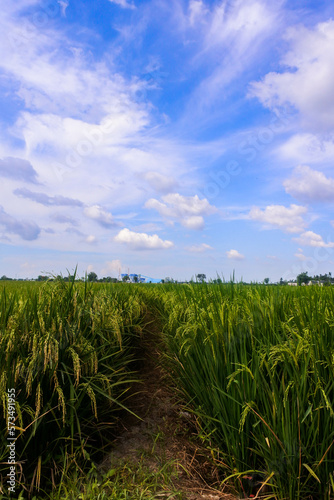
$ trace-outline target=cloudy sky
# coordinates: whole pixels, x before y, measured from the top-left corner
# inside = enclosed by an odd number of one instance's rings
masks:
[[[3,3],[0,21],[0,195],[0,275],[27,278],[48,272],[65,274],[78,266],[80,275],[93,270],[100,276],[118,276],[119,269],[159,278],[189,279],[199,272],[213,278],[219,273],[228,280],[234,269],[237,279],[262,281],[267,276],[273,281],[292,278],[304,270],[313,275],[334,270],[334,3],[328,0],[97,0],[89,2],[81,0],[18,0]]]

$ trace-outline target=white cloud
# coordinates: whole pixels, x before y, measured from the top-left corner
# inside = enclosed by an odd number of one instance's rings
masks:
[[[277,149],[279,153],[284,159],[292,159],[300,163],[312,163],[316,164],[320,162],[328,162],[331,166],[334,153],[334,138],[331,134],[327,134],[324,137],[315,135],[310,133],[296,133]]]
[[[245,57],[244,53],[245,49],[251,50],[255,47],[249,47],[250,43],[256,44],[268,31],[275,18],[274,9],[271,9],[269,5],[260,0],[236,0],[228,9],[225,2],[220,3],[214,8],[211,19],[210,28],[206,35],[206,48],[216,45],[228,45],[232,42],[235,50],[234,57],[238,52],[238,55]]]
[[[58,3],[60,5],[61,9],[61,13],[64,18],[66,15],[66,11],[69,5],[69,2],[67,1],[62,0],[58,0],[57,4]]]
[[[190,0],[189,5],[189,21],[191,26],[193,26],[198,22],[204,22],[205,17],[208,13],[208,10],[202,0]]]
[[[82,120],[69,117],[64,118],[57,114],[34,114],[25,112],[21,114],[15,125],[16,133],[21,135],[25,140],[29,153],[47,145],[56,152],[63,151],[63,161],[70,167],[75,168],[86,158],[98,154],[109,152],[107,148],[124,145],[148,123],[146,113],[142,110],[138,109],[134,103],[132,107],[125,109],[115,103],[115,107],[112,113],[105,114],[97,124],[88,123]]]
[[[177,219],[185,227],[192,229],[200,229],[204,227],[204,215],[209,215],[217,212],[217,208],[211,205],[210,204],[207,199],[200,199],[197,195],[190,197],[183,196],[177,193],[169,194],[162,197],[163,203],[155,199],[149,199],[145,204],[145,208],[157,210],[159,214],[168,219]]]
[[[203,229],[205,224],[204,222],[204,218],[201,216],[189,216],[191,217],[186,217],[182,219],[180,221],[182,225],[183,226],[188,229],[194,230],[198,230]]]
[[[86,237],[85,240],[87,243],[92,244],[96,242],[97,240],[95,236],[94,235],[90,235]]]
[[[238,78],[266,51],[281,23],[279,18],[280,2],[269,2],[261,0],[236,0],[232,2],[221,1],[215,2],[209,7],[209,3],[194,0],[190,2],[187,20],[182,19],[182,26],[184,30],[188,30],[187,36],[199,45],[194,62],[196,69],[201,62],[206,68],[210,68],[194,92],[187,109],[188,120],[193,126],[196,121],[195,116],[201,113],[205,120],[213,119],[220,101],[225,103],[224,97],[231,89],[231,83]],[[208,108],[212,109],[212,113],[208,114]]]
[[[156,133],[151,134],[152,107],[144,102],[137,103],[134,93],[134,83],[132,79],[126,79],[117,72],[109,51],[96,62],[82,43],[73,41],[62,30],[54,28],[54,22],[49,22],[43,30],[36,28],[29,15],[23,23],[19,16],[10,15],[5,12],[0,19],[0,70],[5,76],[3,80],[5,90],[22,108],[11,128],[11,135],[24,142],[24,159],[32,164],[41,183],[54,186],[56,180],[63,191],[69,187],[64,179],[72,183],[88,204],[105,202],[101,197],[101,190],[97,193],[97,180],[103,178],[104,190],[111,189],[113,204],[141,203],[143,198],[143,187],[137,182],[138,174],[148,170],[156,174],[148,179],[164,193],[169,185],[172,190],[172,176],[181,176],[188,168],[187,147],[170,138],[166,139]],[[13,43],[6,43],[11,35],[15,36]]]
[[[101,206],[97,205],[92,205],[94,206],[86,207],[84,210],[84,214],[89,218],[94,220],[100,224],[102,226],[106,228],[113,226],[115,223],[114,221],[111,213],[104,210]]]
[[[293,204],[289,208],[279,205],[271,205],[262,210],[258,207],[253,207],[249,213],[248,217],[252,220],[264,223],[266,228],[278,228],[289,233],[296,233],[301,232],[305,229],[306,224],[302,216],[307,213],[307,208]]]
[[[283,182],[286,192],[295,198],[302,201],[334,201],[334,179],[326,177],[322,172],[314,170],[307,166],[298,166],[293,172],[293,176]]]
[[[282,61],[283,65],[289,69],[281,73],[273,72],[267,74],[262,81],[252,83],[250,95],[257,97],[263,105],[271,109],[275,109],[279,106],[288,105],[296,109],[301,115],[307,126],[314,127],[320,130],[334,128],[334,96],[333,92],[334,82],[334,52],[333,48],[334,30],[334,21],[330,20],[319,24],[313,29],[300,26],[289,29],[285,37],[292,47]]]
[[[197,253],[201,253],[205,252],[209,250],[213,250],[213,248],[209,245],[205,243],[201,243],[203,244],[196,244],[186,248],[189,252]]]
[[[107,261],[101,272],[103,276],[113,275],[114,276],[118,276],[119,272],[120,274],[122,269],[122,264],[120,260],[116,259],[111,261]]]
[[[126,1],[128,0],[108,0],[112,3],[116,3],[114,4],[118,5],[123,8],[130,9],[134,9],[136,8],[134,4],[130,4]]]
[[[27,115],[38,112],[42,115],[56,114],[63,118],[70,116],[74,119],[82,119],[90,123],[98,123],[107,115],[121,112],[125,115],[137,108],[145,108],[144,103],[137,106],[131,97],[133,92],[133,82],[124,78],[116,71],[110,56],[94,61],[80,42],[72,41],[61,29],[55,29],[53,19],[42,8],[39,13],[46,18],[43,29],[35,23],[33,15],[21,17],[18,12],[8,12],[8,6],[2,10],[0,22],[0,67],[6,76],[6,82],[11,94],[25,104]]]
[[[245,258],[244,255],[243,255],[236,250],[234,249],[232,249],[226,252],[226,254],[228,259],[237,260],[243,260]]]
[[[131,248],[138,250],[151,249],[166,249],[170,248],[174,246],[172,242],[168,240],[163,240],[159,238],[157,234],[151,235],[144,233],[139,233],[131,231],[127,228],[123,228],[114,239],[115,242],[127,244]]]
[[[324,242],[322,237],[312,231],[307,231],[303,233],[297,238],[294,238],[294,240],[303,246],[319,247],[328,248],[333,248],[334,246],[334,242],[330,242],[326,243]]]
[[[143,177],[149,184],[154,189],[159,192],[166,192],[164,193],[171,192],[177,185],[175,179],[169,176],[166,176],[161,174],[157,172],[149,171],[151,172],[146,172]]]
[[[302,252],[301,250],[300,252],[298,252],[294,254],[297,258],[298,260],[303,261],[307,260],[307,258]]]

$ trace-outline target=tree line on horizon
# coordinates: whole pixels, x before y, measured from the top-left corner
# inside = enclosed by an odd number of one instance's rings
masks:
[[[48,275],[40,275],[36,278],[33,278],[29,281],[37,281],[37,282],[61,280],[66,282],[73,281],[83,281],[94,282],[109,283],[132,282],[136,283],[140,281],[136,274],[131,282],[129,274],[123,275],[121,279],[109,276],[106,276],[99,278],[95,272],[92,271],[84,277],[78,278],[76,274],[68,274],[68,276],[56,275],[58,276]],[[296,276],[296,280],[290,280],[289,283],[297,283],[297,285],[309,284],[311,282],[315,282],[324,285],[329,285],[334,284],[334,277],[331,272],[312,276],[308,276],[308,272],[303,272]],[[204,283],[221,284],[227,282],[218,276],[216,279],[209,279],[207,282],[206,274],[200,273],[195,275],[195,280],[193,276],[189,281],[181,282],[172,278],[168,277],[161,279],[161,283]],[[261,282],[256,283],[262,283],[267,285],[272,284],[286,285],[289,282],[281,277],[279,282],[275,283],[271,283],[268,277]],[[28,281],[21,278],[11,278],[4,275],[0,277],[0,281]],[[253,282],[249,283],[242,280],[241,279],[240,284],[254,284]],[[235,282],[234,275],[229,281]]]

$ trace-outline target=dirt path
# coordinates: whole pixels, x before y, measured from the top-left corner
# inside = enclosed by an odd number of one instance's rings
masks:
[[[218,471],[211,462],[207,452],[195,439],[196,430],[192,416],[184,411],[180,402],[178,393],[171,377],[158,363],[160,356],[161,338],[159,334],[159,327],[152,317],[147,316],[147,326],[143,332],[139,352],[141,360],[139,367],[139,375],[140,382],[132,388],[132,394],[128,406],[139,416],[141,420],[128,413],[122,421],[123,429],[115,442],[114,448],[110,455],[103,463],[103,468],[114,466],[125,461],[135,462],[145,455],[145,464],[152,473],[157,472],[163,463],[174,460],[177,476],[173,481],[174,487],[182,493],[182,499],[195,500],[217,500],[221,499],[230,500],[236,500],[236,497],[213,488],[219,484]],[[156,497],[161,498],[163,494]]]

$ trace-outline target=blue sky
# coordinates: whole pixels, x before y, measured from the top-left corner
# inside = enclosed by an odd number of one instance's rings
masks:
[[[199,272],[213,278],[218,273],[228,279],[235,269],[236,278],[251,281],[292,279],[305,270],[311,275],[334,271],[334,91],[334,5],[332,1],[206,0],[141,0],[51,1],[19,0],[3,5],[0,23],[0,182],[0,275],[28,278],[49,272],[66,274],[78,265],[80,275],[93,270],[100,276],[118,276],[119,270],[160,278],[189,279]]]

